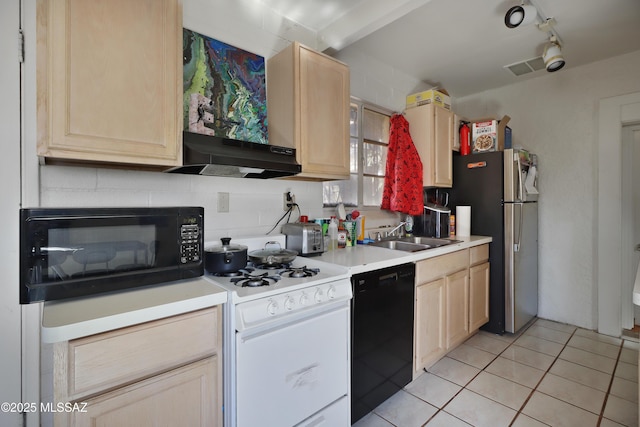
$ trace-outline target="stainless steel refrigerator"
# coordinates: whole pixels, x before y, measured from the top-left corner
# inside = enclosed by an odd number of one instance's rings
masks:
[[[523,151],[508,149],[503,151],[482,153],[465,156],[454,155],[453,166],[453,187],[450,193],[450,203],[453,215],[458,205],[471,205],[471,235],[491,235],[493,239],[490,245],[490,272],[489,321],[482,329],[499,334],[506,332],[516,332],[538,313],[538,223],[537,161],[536,156]]]

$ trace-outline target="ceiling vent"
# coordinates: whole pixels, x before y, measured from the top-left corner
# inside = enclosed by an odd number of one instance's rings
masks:
[[[512,72],[515,76],[519,76],[530,73],[536,71],[545,69],[545,64],[543,58],[541,56],[526,60],[516,63],[504,66],[507,69]]]

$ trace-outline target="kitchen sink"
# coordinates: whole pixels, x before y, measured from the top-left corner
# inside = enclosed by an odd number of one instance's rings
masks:
[[[407,237],[395,238],[405,242],[415,243],[417,244],[428,245],[432,247],[437,247],[444,246],[460,242],[460,240],[440,238],[424,237],[415,236],[411,237]]]
[[[388,237],[369,244],[373,246],[409,252],[415,252],[444,246],[460,242],[459,240],[414,236],[412,237]]]
[[[372,246],[374,246],[403,251],[412,252],[424,250],[431,248],[432,246],[425,244],[415,243],[398,240],[380,240],[369,244]]]

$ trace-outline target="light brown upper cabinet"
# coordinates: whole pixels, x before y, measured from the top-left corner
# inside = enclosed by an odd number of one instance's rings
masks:
[[[427,104],[405,110],[405,115],[407,119],[411,136],[423,164],[423,186],[452,188],[452,157],[454,126],[454,113],[435,104]]]
[[[269,144],[295,148],[297,160],[301,165],[303,171],[293,178],[316,180],[348,179],[350,170],[349,145],[349,123],[350,101],[349,70],[347,65],[298,43],[294,43],[267,61],[267,103]]]
[[[116,0],[102,1],[80,0],[37,0],[37,87],[38,155],[47,159],[166,166],[180,165],[182,161],[182,10],[180,0]]]

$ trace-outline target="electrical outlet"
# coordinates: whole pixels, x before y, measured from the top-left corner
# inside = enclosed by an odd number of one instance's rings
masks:
[[[288,191],[283,194],[283,211],[287,211],[292,208],[295,203],[295,196],[292,192]]]
[[[217,195],[218,196],[217,201],[217,212],[222,213],[228,213],[229,211],[229,193],[227,192],[218,192]]]

